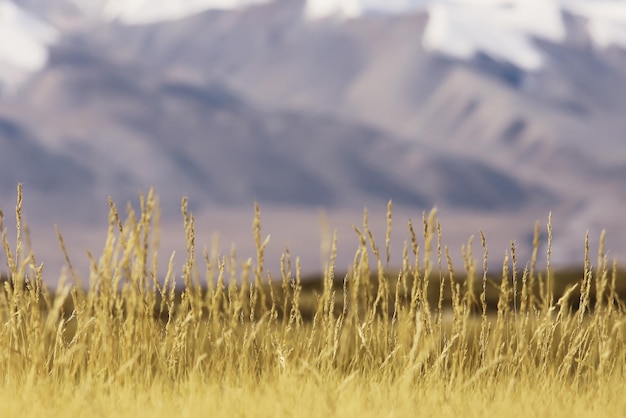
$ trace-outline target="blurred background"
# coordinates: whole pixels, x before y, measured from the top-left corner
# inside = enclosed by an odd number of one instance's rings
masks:
[[[530,252],[535,221],[541,221],[543,231],[551,211],[554,231],[553,264],[582,265],[586,230],[595,252],[601,229],[606,229],[608,257],[626,260],[626,45],[626,1],[558,0],[55,0],[0,0],[0,206],[5,212],[5,226],[12,235],[17,182],[25,184],[24,214],[31,230],[34,251],[54,281],[64,259],[54,231],[55,223],[64,235],[73,263],[87,269],[86,249],[99,255],[105,240],[109,195],[121,209],[154,186],[162,207],[162,252],[185,251],[180,201],[186,194],[197,223],[197,247],[210,246],[217,235],[224,255],[234,242],[242,259],[254,255],[252,233],[253,201],[261,204],[263,233],[272,235],[266,259],[273,270],[286,246],[301,258],[305,273],[318,273],[328,254],[328,239],[336,228],[339,233],[338,269],[346,270],[359,243],[351,225],[361,225],[364,206],[369,210],[371,228],[384,246],[387,201],[394,201],[391,265],[399,266],[409,217],[417,224],[436,205],[441,220],[444,241],[455,260],[460,260],[461,246],[474,234],[475,254],[481,255],[479,231],[485,231],[495,270],[514,239],[522,267]]]

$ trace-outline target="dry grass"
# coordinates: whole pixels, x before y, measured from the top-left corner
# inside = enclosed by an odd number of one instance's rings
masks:
[[[21,219],[21,189],[16,210],[17,235],[13,249],[5,232],[1,235],[9,273],[0,297],[0,403],[4,416],[174,416],[443,416],[624,416],[626,409],[622,388],[626,373],[626,316],[618,295],[618,271],[615,263],[609,263],[600,247],[593,268],[588,244],[584,272],[576,286],[558,294],[551,266],[541,274],[536,270],[538,237],[533,258],[522,268],[513,245],[504,260],[495,300],[488,279],[486,261],[476,264],[471,246],[464,248],[464,271],[457,274],[440,239],[440,227],[433,211],[418,226],[410,222],[401,270],[391,276],[387,266],[389,255],[389,232],[380,247],[369,230],[366,214],[362,227],[354,229],[360,239],[352,270],[344,277],[335,278],[333,249],[318,293],[308,292],[300,277],[298,260],[285,253],[280,277],[270,277],[263,267],[265,245],[258,208],[252,227],[258,251],[255,260],[238,261],[234,253],[224,256],[206,253],[202,265],[197,264],[193,218],[183,200],[184,229],[187,239],[187,253],[180,276],[174,273],[173,256],[165,273],[158,270],[158,205],[152,193],[142,199],[138,213],[129,208],[125,222],[111,202],[109,234],[101,258],[92,257],[88,283],[82,283],[70,263],[53,294],[43,283],[43,269],[29,250]],[[487,261],[487,244],[482,236],[482,258]],[[548,261],[551,236],[548,225]],[[391,229],[391,204],[387,224]]]

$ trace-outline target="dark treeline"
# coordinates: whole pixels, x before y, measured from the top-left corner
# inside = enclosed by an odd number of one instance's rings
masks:
[[[551,274],[550,283],[552,303],[556,303],[570,288],[575,287],[570,293],[567,302],[570,309],[577,310],[580,302],[580,292],[585,274],[583,269],[572,268],[555,271]],[[304,320],[312,320],[318,309],[318,302],[324,288],[324,280],[321,275],[302,278],[299,300],[299,309]],[[429,276],[426,297],[432,310],[437,309],[441,298],[443,309],[452,307],[451,279],[447,273],[434,272]],[[279,279],[272,283],[272,290],[266,281],[258,291],[255,309],[261,309],[264,303],[269,310],[273,301],[277,307],[285,306],[285,300],[290,301],[294,294],[294,283],[283,284]],[[606,287],[602,292],[603,304],[611,303],[617,307],[624,307],[622,301],[626,300],[626,271],[620,270],[614,275],[609,270],[606,280]],[[477,274],[471,286],[472,290],[468,292],[470,285],[466,275],[456,274],[453,281],[463,298],[470,298],[469,305],[473,313],[478,314],[482,312],[481,295],[483,291],[483,276]],[[401,304],[408,304],[415,279],[409,274],[403,282],[398,282],[399,274],[386,274],[385,279],[388,287],[389,309],[393,309],[396,296]],[[503,275],[488,275],[485,288],[485,301],[488,312],[496,312],[501,301]],[[523,275],[519,271],[514,277],[510,272],[506,285],[506,302],[512,310],[519,309],[522,303]],[[354,284],[351,275],[337,273],[332,280],[332,289],[335,294],[335,313],[340,314],[344,308],[344,288],[350,293]],[[546,295],[547,272],[540,272],[533,281],[533,289],[530,288],[530,279],[526,279],[528,301],[538,306]],[[168,308],[163,306],[161,293],[152,288],[147,291],[155,293],[154,316],[166,321],[170,314]],[[368,293],[370,298],[375,298],[378,290],[379,278],[373,273],[368,281],[360,280],[361,293]],[[6,298],[14,289],[14,283],[5,273],[0,278],[0,294]],[[591,309],[596,306],[598,281],[594,272],[589,283]],[[182,287],[176,287],[174,294],[175,307],[179,307],[186,289]],[[210,289],[205,285],[198,289],[189,289],[205,296],[213,297],[215,290],[209,295]],[[64,305],[64,313],[69,316],[73,310],[73,300],[69,296]],[[22,288],[28,293],[36,287],[27,278]],[[48,288],[44,290],[50,295],[49,301],[53,301],[56,289]],[[250,292],[239,284],[235,290],[238,293]],[[225,284],[223,301],[228,300],[228,283]],[[277,315],[281,316],[290,314],[277,308]],[[443,279],[443,292],[440,297],[441,281]],[[423,278],[418,277],[421,287],[424,283]],[[45,311],[46,305],[41,301],[40,305]],[[396,293],[396,286],[399,283],[400,287]],[[250,305],[244,308],[249,311]]]

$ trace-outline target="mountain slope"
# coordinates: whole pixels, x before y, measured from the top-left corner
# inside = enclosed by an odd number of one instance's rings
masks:
[[[564,32],[555,37],[519,23],[516,30],[542,62],[531,69],[477,44],[463,57],[445,53],[425,42],[434,17],[424,8],[393,14],[365,10],[351,18],[305,18],[305,1],[280,0],[233,9],[209,10],[182,18],[135,25],[87,14],[67,0],[51,0],[41,17],[54,16],[55,27],[63,27],[61,38],[49,48],[47,64],[0,103],[7,167],[13,167],[0,197],[5,200],[12,184],[21,178],[40,186],[34,198],[43,210],[84,201],[73,210],[47,210],[48,219],[106,219],[106,196],[112,195],[117,202],[136,199],[137,190],[155,186],[162,197],[165,221],[178,220],[180,196],[189,194],[193,210],[237,212],[254,200],[300,212],[319,206],[358,213],[364,207],[383,207],[391,197],[397,207],[419,212],[436,204],[443,213],[453,213],[464,239],[485,221],[505,243],[512,238],[528,240],[533,220],[551,211],[562,220],[554,229],[565,236],[559,244],[572,254],[579,250],[573,239],[606,225],[617,231],[626,231],[619,209],[626,203],[626,150],[623,146],[626,100],[626,53],[615,43],[598,44],[593,22],[618,22],[619,13],[603,16],[574,10],[568,1],[560,9]],[[494,1],[482,5],[496,15],[513,13]],[[515,235],[503,227],[504,220],[514,218]],[[23,0],[19,3],[32,12],[38,0]],[[30,158],[37,164],[15,165]],[[233,227],[248,228],[247,219]],[[626,250],[618,241],[611,242],[617,248]]]
[[[99,188],[122,199],[131,198],[137,189],[153,185],[168,193],[194,195],[199,204],[222,205],[247,204],[252,198],[264,202],[304,205],[345,206],[360,207],[371,201],[394,199],[397,203],[427,208],[438,201],[461,203],[447,184],[455,176],[456,187],[465,191],[461,204],[476,208],[495,209],[509,205],[525,205],[546,194],[533,195],[534,187],[528,187],[502,172],[478,162],[455,161],[417,144],[407,144],[377,130],[339,121],[326,116],[309,116],[292,112],[260,111],[220,84],[193,84],[174,78],[155,77],[143,66],[128,67],[101,59],[81,47],[69,47],[54,49],[49,67],[31,81],[10,107],[29,109],[29,118],[15,116],[24,126],[34,118],[38,120],[35,130],[41,146],[69,156],[77,161],[85,161],[97,175]],[[441,189],[414,180],[426,177],[442,185]],[[509,194],[516,199],[498,200],[497,194]],[[492,191],[490,196],[484,196],[485,184]]]

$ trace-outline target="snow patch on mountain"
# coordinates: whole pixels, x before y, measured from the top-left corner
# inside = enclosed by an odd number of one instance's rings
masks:
[[[316,20],[330,17],[351,18],[360,16],[363,12],[363,6],[359,0],[318,0],[314,1],[308,1],[305,8],[305,17],[310,20]]]
[[[22,9],[12,2],[7,0],[0,0],[0,87],[13,88],[29,74],[38,71],[46,64],[48,56],[48,45],[57,41],[59,34],[55,28]]]
[[[474,2],[462,2],[452,3],[440,2],[429,5],[429,22],[422,42],[426,48],[461,58],[471,58],[481,51],[493,57],[513,64],[525,70],[532,71],[539,69],[544,63],[545,59],[533,42],[533,38],[541,38],[557,43],[564,39],[566,32],[561,9],[557,3],[544,0],[498,1],[482,1]]]
[[[567,10],[573,14],[580,16],[588,20],[587,24],[589,33],[595,45],[601,48],[616,46],[626,48],[626,1],[608,1],[571,1],[567,3]]]
[[[401,13],[422,8],[433,0],[388,0],[384,1],[376,0],[307,0],[304,12],[306,20],[315,20],[331,18],[347,19],[359,17],[366,13],[372,12],[387,13]]]

